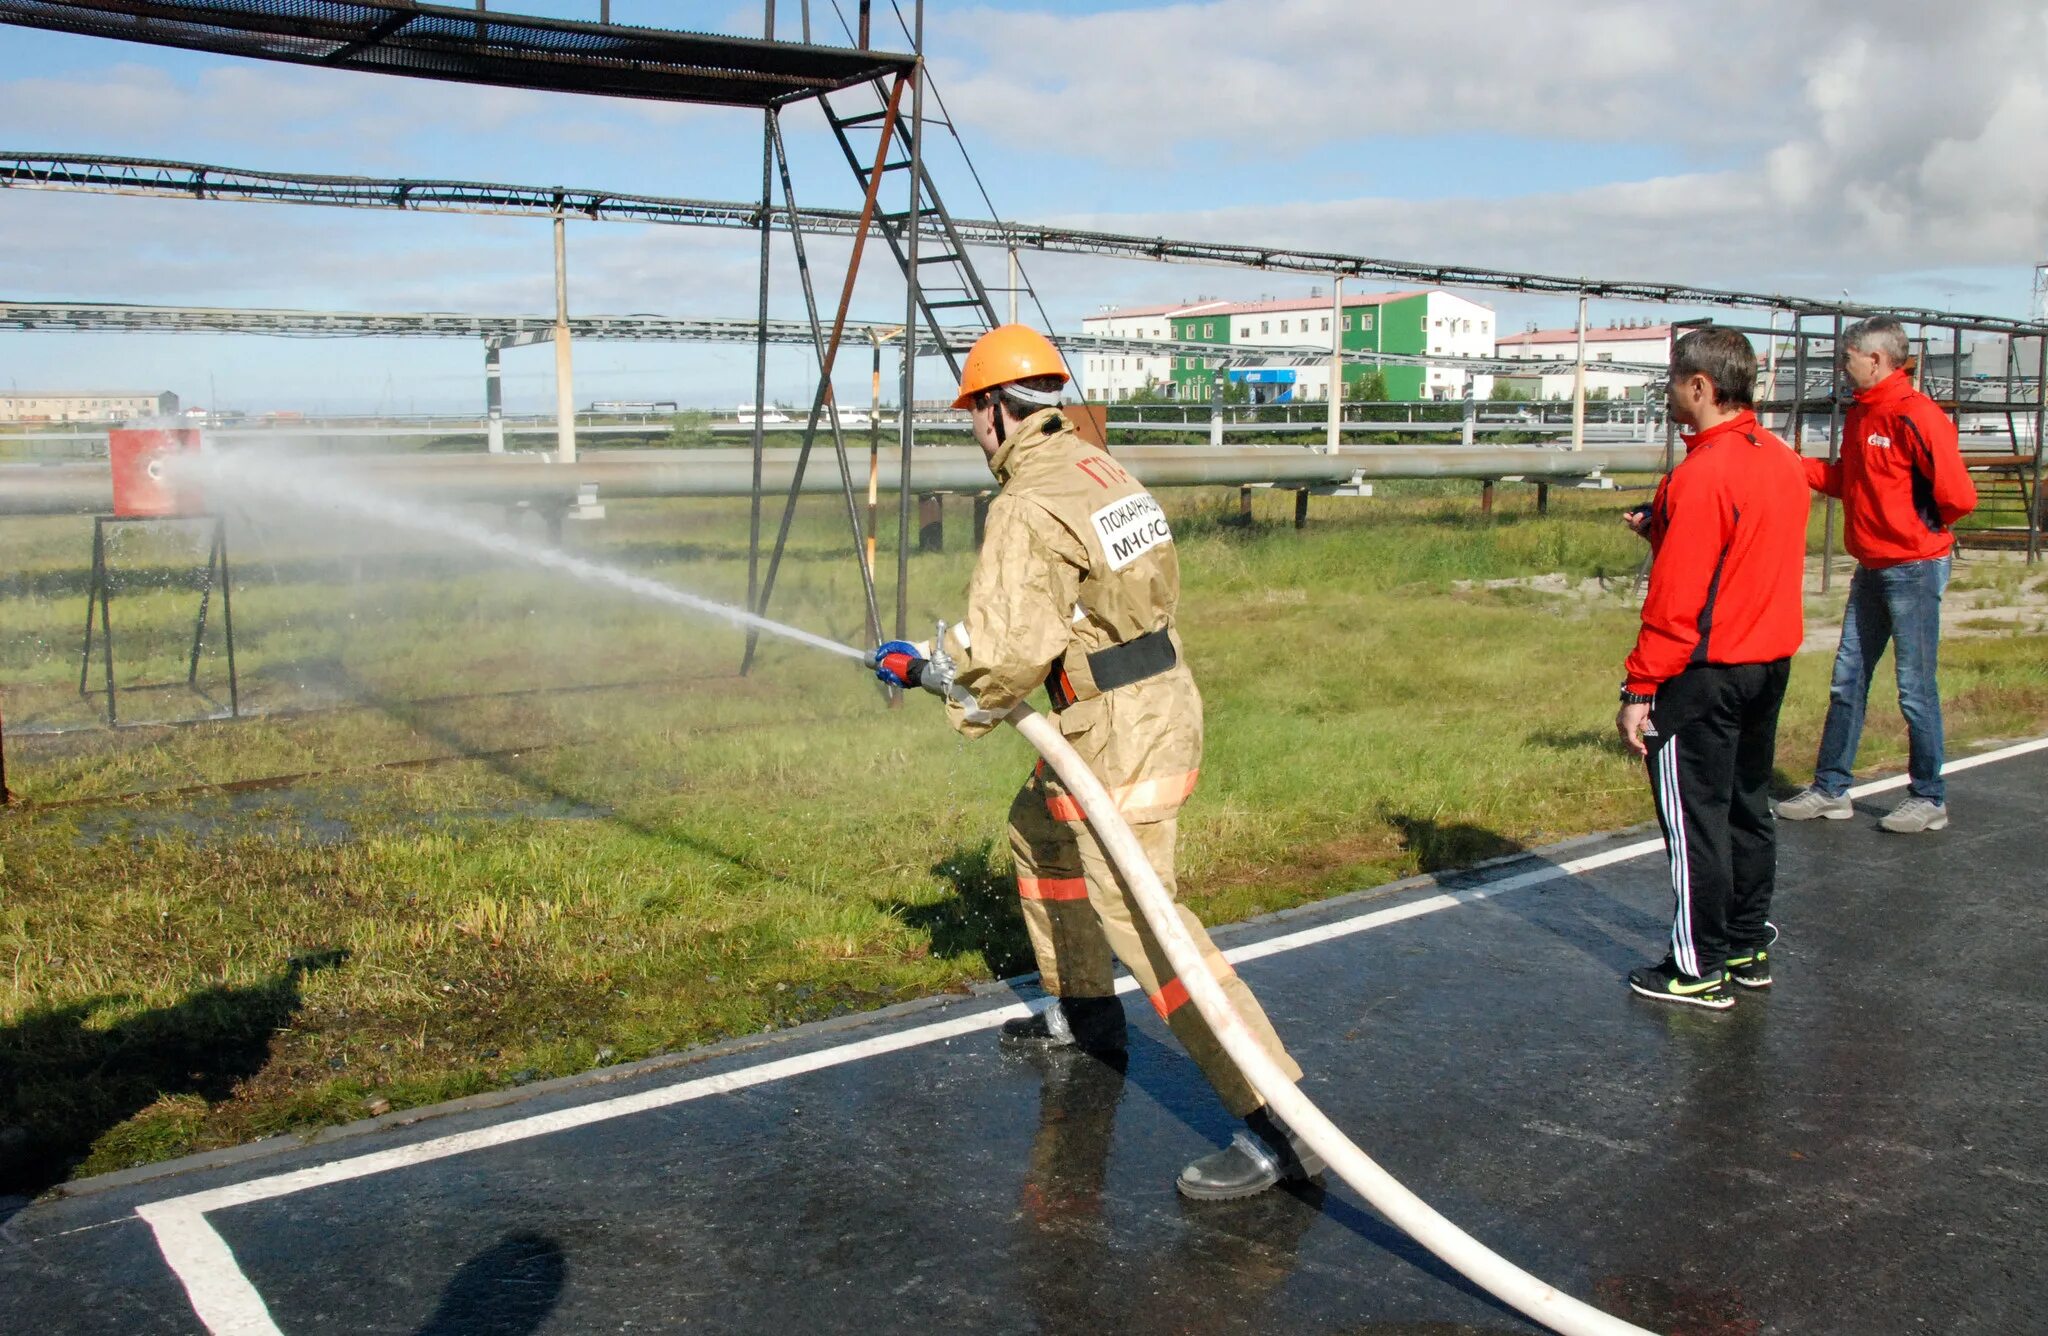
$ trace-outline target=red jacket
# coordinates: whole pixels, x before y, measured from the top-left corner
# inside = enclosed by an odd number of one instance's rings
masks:
[[[1687,457],[1659,484],[1647,531],[1654,554],[1638,640],[1625,665],[1627,689],[1646,694],[1692,665],[1766,663],[1791,656],[1803,640],[1802,591],[1810,497],[1799,457],[1779,438],[1760,426],[1753,412],[1747,411],[1686,440]]]
[[[1946,556],[1954,547],[1950,525],[1976,508],[1976,491],[1961,457],[1953,423],[1930,398],[1913,388],[1905,372],[1899,370],[1872,388],[1858,391],[1846,417],[1839,464],[1811,458],[1803,461],[1810,486],[1843,501],[1845,548],[1863,567],[1878,568]]]

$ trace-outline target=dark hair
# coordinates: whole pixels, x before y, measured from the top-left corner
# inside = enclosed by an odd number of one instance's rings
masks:
[[[1674,382],[1697,374],[1706,376],[1713,385],[1716,405],[1726,408],[1752,407],[1756,372],[1756,354],[1748,338],[1736,330],[1710,326],[1691,330],[1676,341],[1672,352],[1671,375]]]

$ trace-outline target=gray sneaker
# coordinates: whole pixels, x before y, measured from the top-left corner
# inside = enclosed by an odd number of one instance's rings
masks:
[[[1894,833],[1919,833],[1944,829],[1950,823],[1946,805],[1918,796],[1911,796],[1878,822],[1881,829]]]
[[[1773,806],[1777,816],[1782,820],[1800,821],[1818,818],[1830,820],[1848,820],[1854,816],[1853,804],[1847,796],[1831,796],[1816,785],[1811,785],[1790,798],[1778,802]]]

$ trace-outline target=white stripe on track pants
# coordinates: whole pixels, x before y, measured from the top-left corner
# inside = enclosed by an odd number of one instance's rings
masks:
[[[1766,664],[1693,666],[1660,686],[1652,712],[1648,767],[1659,820],[1666,840],[1675,905],[1670,955],[1681,972],[1695,977],[1718,973],[1731,953],[1768,940],[1767,922],[1775,883],[1776,829],[1769,798],[1778,715],[1789,674],[1789,659]]]

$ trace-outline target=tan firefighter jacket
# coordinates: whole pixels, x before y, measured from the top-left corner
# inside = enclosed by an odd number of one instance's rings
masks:
[[[989,507],[984,543],[970,583],[966,622],[946,637],[958,666],[957,680],[981,704],[979,715],[951,702],[948,716],[959,731],[976,737],[1043,683],[1049,689],[1062,733],[1094,770],[1130,821],[1158,820],[1171,815],[1195,787],[1202,752],[1202,706],[1173,624],[1180,589],[1177,553],[1161,506],[1107,452],[1082,440],[1057,409],[1044,409],[1021,422],[990,462],[1002,490]],[[1050,812],[1057,820],[1081,820],[1081,813],[1049,768],[1041,769]]]

